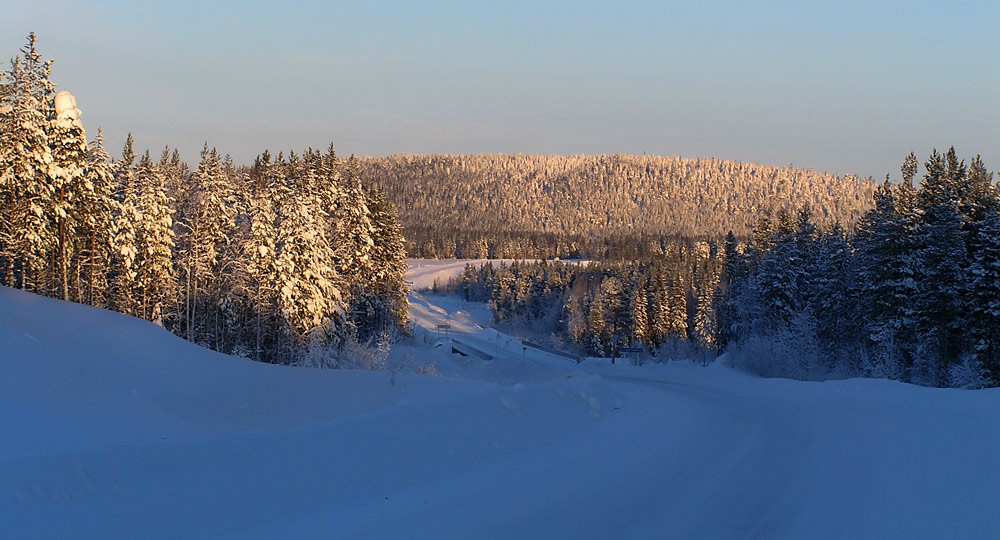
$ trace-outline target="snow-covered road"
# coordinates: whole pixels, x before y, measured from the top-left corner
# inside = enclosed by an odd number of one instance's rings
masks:
[[[450,332],[460,340],[488,347],[500,342],[498,362],[509,365],[501,373],[599,375],[614,393],[623,397],[623,411],[576,451],[593,465],[571,472],[568,462],[548,463],[545,471],[555,489],[532,489],[527,526],[535,531],[539,525],[529,515],[573,516],[562,521],[559,537],[607,537],[616,529],[636,538],[834,538],[939,537],[992,538],[1000,536],[1000,514],[991,510],[995,486],[1000,485],[1000,468],[991,465],[1000,448],[1000,390],[975,392],[923,388],[882,380],[853,380],[819,383],[759,379],[716,364],[707,368],[686,363],[638,367],[592,361],[576,366],[561,358],[528,348],[526,356],[516,340],[488,328],[486,307],[439,295],[417,294],[412,298],[417,325],[433,330],[435,323],[448,322]],[[516,507],[505,512],[512,523],[522,522]],[[591,483],[573,482],[577,474]]]

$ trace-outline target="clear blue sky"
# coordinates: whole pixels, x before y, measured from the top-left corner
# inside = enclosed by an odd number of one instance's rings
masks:
[[[138,146],[158,153],[165,144],[179,147],[185,160],[195,165],[204,140],[245,164],[263,150],[321,148],[333,141],[341,154],[378,155],[397,153],[641,153],[734,159],[874,176],[897,175],[900,161],[912,149],[923,159],[932,147],[955,146],[964,157],[980,152],[989,166],[1000,170],[1000,1],[958,2],[525,2],[220,2],[179,0],[152,2],[9,1],[0,18],[0,58],[14,57],[30,30],[37,33],[42,54],[55,60],[52,80],[76,95],[89,135],[102,125],[113,154],[118,153],[127,131],[133,131]]]

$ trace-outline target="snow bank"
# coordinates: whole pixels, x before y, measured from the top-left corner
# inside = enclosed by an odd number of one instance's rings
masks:
[[[367,538],[375,511],[393,511],[396,499],[445,519],[452,510],[406,499],[405,492],[444,481],[470,488],[478,465],[537,449],[590,428],[605,418],[613,395],[594,381],[550,381],[549,385],[500,388],[491,384],[401,373],[318,370],[268,365],[218,354],[185,342],[149,322],[0,287],[0,412],[0,511],[4,538],[342,537],[348,530]]]
[[[1000,468],[993,466],[1000,449],[1000,392],[928,389],[882,380],[854,380],[814,383],[758,378],[715,364],[706,368],[683,362],[636,367],[595,362],[578,365],[520,348],[518,341],[479,324],[475,309],[430,295],[411,297],[419,331],[412,342],[392,351],[391,361],[435,366],[441,376],[320,370],[265,365],[213,353],[184,342],[152,324],[105,311],[0,288],[0,537],[20,538],[996,538],[1000,519],[994,507]],[[458,357],[435,347],[443,338],[433,328],[440,318],[453,322],[450,330],[499,352],[492,361]]]

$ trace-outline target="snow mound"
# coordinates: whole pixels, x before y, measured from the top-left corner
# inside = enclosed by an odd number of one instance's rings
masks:
[[[65,89],[55,94],[54,99],[54,106],[57,116],[61,118],[66,118],[76,120],[80,118],[82,112],[76,107],[76,98]]]

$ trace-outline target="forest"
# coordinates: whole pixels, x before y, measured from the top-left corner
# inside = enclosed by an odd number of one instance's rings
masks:
[[[553,258],[628,258],[639,253],[628,247],[671,238],[720,239],[730,229],[740,238],[746,238],[761,215],[811,205],[817,223],[828,228],[838,222],[849,228],[871,207],[871,197],[878,183],[851,175],[835,175],[790,167],[777,167],[722,160],[648,156],[436,155],[398,155],[360,159],[361,177],[382,186],[389,200],[401,210],[400,218],[410,241],[410,256],[425,258]]]
[[[920,186],[914,186],[920,163],[912,152],[901,166],[902,183],[884,182],[874,195],[874,208],[864,215],[847,237],[842,229],[819,230],[803,212],[793,219],[787,212],[758,223],[752,244],[744,253],[727,248],[723,287],[726,300],[719,315],[720,341],[733,353],[735,362],[761,374],[805,378],[862,375],[902,380],[921,385],[973,388],[1000,385],[1000,194],[980,156],[965,164],[952,148],[943,154],[933,150],[926,160]]]
[[[781,209],[774,217],[764,214],[754,227],[752,238],[743,243],[731,231],[722,243],[678,241],[661,246],[663,254],[643,260],[581,264],[541,261],[467,267],[462,275],[439,289],[456,292],[470,300],[489,301],[498,322],[526,322],[560,345],[573,347],[585,354],[616,357],[620,348],[641,344],[662,360],[726,353],[733,364],[761,375],[811,380],[852,377],[890,378],[927,386],[977,388],[1000,385],[1000,194],[980,156],[965,164],[951,148],[944,155],[934,150],[925,162],[922,182],[914,186],[920,163],[912,152],[901,165],[902,183],[884,182],[873,195],[874,206],[848,231],[838,224],[823,229],[807,205],[794,213]]]
[[[0,79],[0,285],[109,309],[153,321],[193,342],[224,352],[267,362],[340,367],[376,367],[388,343],[407,328],[404,239],[396,210],[376,185],[362,183],[357,159],[340,159],[332,148],[274,155],[264,150],[250,167],[239,167],[206,144],[193,171],[168,147],[155,159],[148,150],[137,156],[130,133],[119,158],[111,160],[100,132],[88,142],[72,95],[56,91],[50,76],[52,62],[41,58],[34,34]]]

